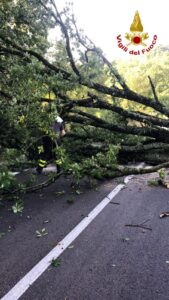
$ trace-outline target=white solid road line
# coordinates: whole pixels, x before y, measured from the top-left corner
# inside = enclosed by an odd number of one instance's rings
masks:
[[[84,230],[96,217],[110,202],[125,186],[132,177],[133,176],[127,176],[125,179],[124,184],[120,184],[110,193],[90,212],[88,216],[83,219],[62,241],[58,243],[56,247],[55,247],[38,263],[11,289],[5,296],[0,299],[2,300],[16,300],[20,298],[25,292],[42,274],[51,264],[52,259],[57,259],[72,242],[81,234]]]

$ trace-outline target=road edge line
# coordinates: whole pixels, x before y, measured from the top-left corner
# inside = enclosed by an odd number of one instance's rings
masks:
[[[120,184],[113,189],[86,217],[67,234],[64,239],[63,239],[42,259],[21,279],[17,282],[13,288],[5,295],[0,299],[3,300],[18,300],[29,288],[46,270],[51,264],[52,259],[57,259],[68,247],[85,229],[100,213],[110,202],[125,186],[133,176],[132,175],[128,176],[124,179],[124,184]]]

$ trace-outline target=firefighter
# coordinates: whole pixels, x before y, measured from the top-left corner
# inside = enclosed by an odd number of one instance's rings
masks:
[[[56,157],[55,153],[56,147],[60,145],[61,143],[61,138],[65,135],[65,131],[63,123],[63,121],[58,115],[52,126],[52,130],[56,133],[57,137],[56,139],[52,138],[48,135],[44,135],[42,138],[42,145],[38,147],[39,158],[38,161],[38,165],[36,169],[37,173],[40,174],[42,173],[44,167],[46,167],[48,162],[52,160],[54,160],[56,161]],[[56,163],[57,169],[57,173],[61,172],[60,171],[60,166]]]

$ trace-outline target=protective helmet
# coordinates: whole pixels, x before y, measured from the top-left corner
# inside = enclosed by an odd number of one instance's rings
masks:
[[[58,116],[57,115],[56,120],[58,123],[62,123],[63,121],[61,117]]]

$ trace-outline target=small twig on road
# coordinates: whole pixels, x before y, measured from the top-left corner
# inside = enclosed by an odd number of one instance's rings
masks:
[[[149,221],[151,220],[149,219],[146,220],[139,224],[139,225],[143,225]]]
[[[127,224],[124,226],[131,227],[136,227],[149,230],[152,230],[152,228],[145,226],[137,224]]]
[[[127,224],[124,226],[129,227],[135,227],[144,229],[152,231],[152,228],[148,227],[145,225],[143,225],[151,219],[148,219],[139,224]]]
[[[115,202],[111,201],[110,204],[120,205],[120,203],[119,202]]]

